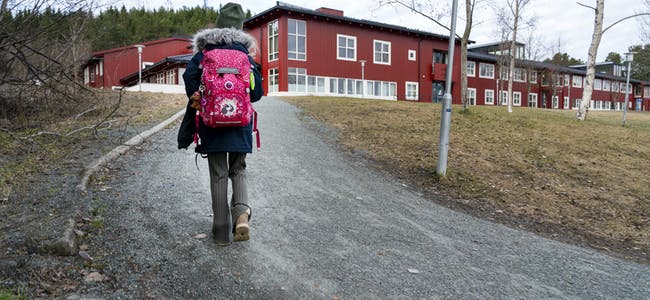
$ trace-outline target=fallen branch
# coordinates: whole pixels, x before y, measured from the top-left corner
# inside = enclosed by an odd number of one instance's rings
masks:
[[[81,117],[86,114],[97,110],[99,108],[96,106],[92,108],[80,113],[76,115],[75,120],[77,120]]]
[[[96,132],[99,130],[106,130],[112,128],[112,123],[118,122],[115,120],[111,120],[109,121],[103,121],[103,123],[84,127],[73,130],[66,133],[60,133],[48,131],[43,131],[30,135],[18,138],[25,140],[31,140],[36,137],[46,135],[51,135],[61,137],[68,137],[84,130],[93,130]],[[98,129],[98,125],[99,126],[104,124],[108,125],[107,127]]]

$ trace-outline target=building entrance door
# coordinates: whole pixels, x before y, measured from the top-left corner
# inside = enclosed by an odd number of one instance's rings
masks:
[[[432,102],[435,103],[442,103],[444,94],[445,92],[445,82],[443,81],[434,81],[432,85]]]

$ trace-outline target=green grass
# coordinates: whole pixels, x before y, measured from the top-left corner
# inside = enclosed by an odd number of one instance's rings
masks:
[[[374,159],[424,188],[441,191],[455,199],[470,199],[469,206],[481,211],[500,211],[525,223],[551,224],[576,232],[595,241],[600,240],[630,248],[639,248],[646,253],[650,252],[650,189],[648,178],[650,171],[650,113],[628,112],[628,127],[621,127],[622,112],[590,112],[586,121],[576,121],[574,111],[516,108],[509,114],[506,107],[473,107],[463,113],[460,106],[453,106],[447,174],[443,181],[434,176],[437,162],[440,121],[440,106],[434,104],[338,98],[292,97],[286,100],[304,109],[306,114],[339,130],[341,134],[340,142],[345,148],[365,150]]]

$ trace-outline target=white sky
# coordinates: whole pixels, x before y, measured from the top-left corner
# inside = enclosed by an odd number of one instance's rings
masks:
[[[588,49],[593,31],[594,15],[593,10],[578,5],[575,0],[531,0],[531,4],[526,10],[525,15],[529,18],[534,15],[537,20],[535,34],[549,50],[543,57],[549,57],[552,49],[557,49],[559,41],[561,52],[566,52],[571,56],[586,61]],[[343,10],[346,17],[369,20],[448,35],[449,33],[431,21],[400,7],[379,6],[379,0],[284,0],[283,2],[311,9],[326,7]],[[598,61],[603,61],[609,52],[626,53],[629,46],[643,43],[640,34],[639,18],[627,20],[616,25],[606,32],[602,39],[598,52]],[[498,6],[505,0],[486,0],[496,4],[484,5],[476,10],[474,16],[475,22],[483,21],[472,30],[470,38],[478,44],[495,42],[501,40],[497,28],[494,6]],[[623,17],[644,11],[643,0],[606,0],[605,5],[604,28]],[[191,7],[205,4],[215,7],[231,1],[205,0],[115,0],[120,5],[154,8],[162,6],[169,8]],[[276,5],[276,1],[264,0],[232,1],[240,3],[244,9],[250,9],[254,15]],[[459,8],[459,16],[456,33],[461,36],[464,23],[464,9]],[[451,6],[451,0],[432,0],[431,3],[438,3],[442,6]],[[595,5],[595,0],[579,0],[582,4]],[[450,22],[448,18],[440,22],[448,26]]]

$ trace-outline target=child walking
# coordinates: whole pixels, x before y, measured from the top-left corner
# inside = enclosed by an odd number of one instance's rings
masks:
[[[190,99],[178,133],[178,149],[187,149],[194,140],[194,135],[197,131],[202,143],[195,148],[196,152],[207,156],[209,169],[213,216],[212,232],[216,242],[222,245],[230,245],[232,231],[235,241],[249,241],[249,223],[252,213],[249,205],[246,182],[246,154],[252,152],[252,123],[246,126],[220,127],[213,128],[205,126],[201,118],[196,122],[196,109],[200,107],[198,103],[201,97],[198,91],[201,83],[203,52],[215,49],[223,49],[236,50],[246,53],[252,66],[256,66],[252,56],[257,47],[255,39],[242,30],[245,16],[241,6],[235,3],[228,3],[222,7],[216,20],[216,28],[202,30],[196,33],[193,40],[194,54],[183,75],[187,95]],[[263,95],[261,72],[256,68],[251,69],[255,82],[251,82],[250,102],[257,102]],[[229,177],[232,182],[232,198],[229,205],[227,196]]]

